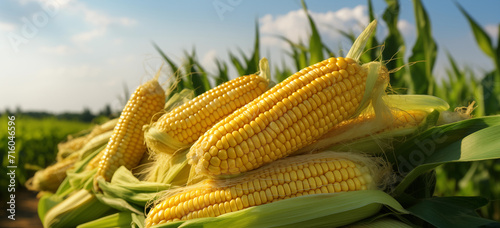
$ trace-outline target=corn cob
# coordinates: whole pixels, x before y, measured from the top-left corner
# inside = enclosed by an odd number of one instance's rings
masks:
[[[74,163],[78,161],[78,154],[73,154],[64,159],[50,166],[49,166],[42,170],[37,171],[34,176],[27,181],[25,185],[29,190],[34,191],[42,191],[55,192],[58,188],[67,175],[66,171],[74,167]]]
[[[425,119],[428,114],[428,112],[421,110],[410,110],[406,111],[402,110],[391,110],[391,116],[387,116],[384,124],[382,124],[374,129],[360,131],[359,129],[365,124],[377,121],[376,117],[374,113],[363,114],[354,119],[349,120],[342,123],[335,127],[331,132],[332,134],[327,136],[331,138],[337,137],[350,129],[355,129],[356,135],[340,136],[350,140],[354,140],[371,135],[404,128],[411,128],[419,125]]]
[[[438,97],[426,95],[383,95],[376,105],[371,105],[366,109],[357,117],[346,121],[336,126],[329,132],[310,145],[299,150],[294,154],[307,153],[315,151],[322,150],[326,148],[343,151],[361,151],[369,153],[378,153],[393,149],[392,142],[395,137],[400,137],[414,133],[424,122],[431,113],[435,111],[439,112],[440,116],[449,108],[448,103]],[[424,123],[429,126],[435,123]]]
[[[88,136],[88,134],[86,135],[75,138],[71,137],[73,136],[68,136],[68,141],[64,142],[58,143],[57,148],[58,148],[57,157],[56,156],[57,161],[61,161],[68,156],[82,148],[85,144],[87,140]]]
[[[78,151],[82,149],[86,145],[95,137],[105,132],[113,130],[114,126],[115,126],[118,119],[113,119],[104,123],[104,124],[93,127],[91,131],[87,134],[76,138],[71,138],[71,136],[68,136],[68,141],[57,144],[58,150],[57,157],[57,161],[60,161],[67,157],[73,153]]]
[[[145,138],[149,149],[155,154],[160,152],[165,153],[172,154],[180,149],[187,147],[199,138],[202,134],[216,123],[240,107],[248,103],[261,94],[266,90],[269,82],[269,76],[267,59],[263,58],[260,63],[261,72],[260,75],[250,75],[238,77],[220,85],[202,94],[167,113],[161,116],[160,119],[145,131]]]
[[[101,158],[96,176],[94,180],[94,185],[97,190],[97,177],[102,177],[109,182],[113,174],[119,166],[124,166],[129,169],[135,167],[140,161],[143,155],[146,150],[146,146],[143,141],[144,139],[144,134],[142,130],[143,126],[154,120],[154,115],[162,110],[165,102],[165,92],[159,84],[157,80],[158,74],[155,78],[138,87],[132,95],[127,103],[120,116],[117,124]]]
[[[376,189],[380,180],[373,178],[381,177],[382,168],[371,158],[353,154],[343,153],[325,152],[323,153],[290,157],[274,162],[266,166],[235,178],[220,180],[209,179],[191,186],[175,190],[159,203],[149,212],[145,223],[146,227],[167,222],[205,217],[215,217],[227,213],[241,210],[250,207],[270,203],[281,200],[311,194],[331,193],[371,189]]]
[[[105,152],[105,150],[101,150],[98,154],[89,161],[85,167],[85,170],[91,170],[99,167],[99,164]]]
[[[188,157],[199,173],[213,175],[236,174],[257,168],[262,165],[286,156],[310,143],[333,128],[337,124],[353,116],[363,108],[361,104],[365,96],[365,85],[369,69],[362,67],[353,59],[340,57],[328,59],[300,71],[275,86],[244,107],[238,110],[215,125],[204,134],[191,148]],[[377,68],[378,87],[384,89],[388,82],[388,73],[384,66]]]
[[[324,149],[333,146],[351,142],[356,140],[389,132],[404,131],[402,130],[409,129],[404,133],[409,134],[414,131],[417,126],[423,122],[430,112],[428,112],[421,110],[410,110],[406,111],[400,110],[391,110],[391,115],[385,116],[382,119],[378,119],[375,113],[364,113],[355,118],[343,122],[334,127],[331,131],[313,143],[307,146],[302,148],[293,154],[308,153]]]

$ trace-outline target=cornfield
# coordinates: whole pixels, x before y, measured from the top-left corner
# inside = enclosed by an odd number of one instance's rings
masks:
[[[178,63],[167,56],[158,45],[152,43],[166,65],[175,84],[167,88],[158,82],[162,69],[149,81],[139,86],[130,98],[119,118],[94,127],[68,143],[84,142],[70,152],[57,154],[58,162],[28,182],[31,189],[40,192],[38,210],[40,218],[45,227],[294,227],[388,227],[471,227],[500,225],[500,179],[499,103],[500,95],[500,45],[494,46],[487,34],[461,6],[456,4],[467,20],[481,50],[493,61],[495,69],[481,77],[473,75],[471,69],[459,67],[451,55],[447,56],[451,65],[444,81],[437,83],[433,71],[438,48],[432,37],[430,20],[421,1],[413,0],[416,19],[417,39],[409,58],[405,58],[405,42],[397,27],[399,8],[398,1],[389,0],[382,18],[388,29],[388,35],[382,39],[374,35],[377,23],[370,0],[368,7],[371,22],[359,36],[346,32],[342,33],[352,41],[352,48],[344,55],[336,55],[323,43],[313,19],[302,2],[311,30],[308,41],[296,43],[282,37],[289,45],[288,53],[294,65],[273,65],[261,53],[259,43],[260,36],[256,25],[254,47],[250,54],[230,54],[230,63],[216,61],[217,73],[207,72],[197,59],[195,52],[186,52],[185,61]],[[238,76],[229,75],[229,65],[234,66]]]

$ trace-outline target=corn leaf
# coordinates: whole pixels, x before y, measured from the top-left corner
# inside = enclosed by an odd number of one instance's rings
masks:
[[[230,52],[229,51],[229,56],[231,61],[236,69],[238,74],[241,75],[245,75],[245,71],[246,71],[243,66],[243,65],[235,55]]]
[[[416,204],[408,208],[412,215],[414,215],[427,222],[437,227],[453,227],[457,228],[480,227],[496,227],[500,226],[500,222],[498,222],[479,217],[476,210],[481,207],[488,204],[488,200],[481,197],[435,197],[421,200]]]
[[[388,30],[388,34],[384,41],[384,48],[382,54],[382,60],[386,61],[386,67],[390,70],[396,69],[399,67],[404,65],[405,47],[404,40],[402,35],[397,26],[400,8],[399,1],[395,0],[386,0],[387,6],[384,12],[382,17],[386,24]],[[392,87],[396,88],[407,87],[407,82],[404,77],[405,68],[402,68],[402,70],[397,71],[392,74],[390,78],[390,83]]]
[[[94,220],[108,214],[112,213],[114,210],[110,207],[100,202],[95,195],[87,190],[79,190],[72,195],[49,210],[44,218],[44,227],[73,227],[79,224]]]
[[[216,86],[217,86],[224,83],[225,82],[229,81],[228,72],[228,68],[226,62],[224,62],[218,59],[216,59],[216,62],[218,73],[215,78]]]
[[[143,213],[143,207],[138,206],[127,201],[123,199],[111,196],[98,193],[95,193],[95,196],[101,204],[105,205],[111,208],[113,208],[119,211],[129,212],[138,213],[136,214]],[[101,187],[101,183],[99,183],[100,185]]]
[[[308,19],[311,29],[311,35],[309,41],[309,48],[310,58],[309,65],[312,65],[316,63],[320,62],[324,60],[323,51],[323,46],[321,40],[321,38],[317,29],[314,21],[310,15],[304,0],[301,1],[304,10]]]
[[[407,188],[417,177],[442,164],[452,162],[462,162],[493,159],[500,158],[500,141],[497,139],[500,134],[500,116],[492,116],[488,117],[476,118],[432,128],[416,136],[409,139],[404,143],[395,149],[396,153],[387,157],[393,164],[397,164],[397,170],[405,177],[394,190],[394,194],[397,196],[403,193]]]
[[[38,211],[38,215],[42,223],[44,223],[45,217],[47,212],[52,208],[58,204],[63,201],[63,198],[58,196],[54,194],[46,194],[41,197],[38,202],[38,206],[37,211]]]
[[[412,50],[412,54],[409,59],[409,63],[418,63],[410,67],[412,83],[410,85],[410,92],[420,94],[433,94],[435,83],[432,73],[437,54],[437,45],[432,37],[431,22],[420,0],[415,0],[413,1],[417,31],[417,40]]]
[[[133,228],[144,228],[145,226],[145,224],[144,223],[146,218],[145,218],[144,214],[136,214],[132,213],[131,215],[132,221],[130,225]]]
[[[110,183],[103,180],[99,180],[99,186],[103,193],[101,194],[97,194],[97,196],[102,202],[122,211],[130,211],[139,214],[143,213],[142,207],[143,209],[148,201],[154,198],[158,192],[169,189],[171,185],[167,184],[139,181],[129,170],[122,166],[114,174]]]
[[[413,227],[405,223],[395,219],[385,218],[381,218],[381,219],[365,221],[361,221],[354,224],[349,225],[348,227],[351,228],[409,228]]]
[[[494,91],[498,90],[500,87],[500,81],[497,81],[496,76],[497,78],[497,72],[491,72],[487,74],[486,74],[484,78],[480,81],[482,90],[482,96],[484,104],[484,114],[487,115],[497,114],[500,109],[499,98],[499,94]]]
[[[203,218],[158,225],[153,227],[232,227],[236,226],[241,227],[285,227],[289,226],[304,227],[320,227],[327,226],[332,227],[346,225],[373,215],[379,211],[385,204],[396,213],[408,213],[394,198],[380,190],[364,190],[362,191],[347,192],[327,194],[319,194],[296,197],[268,204],[257,206],[211,218]]]
[[[260,58],[260,53],[259,49],[260,45],[259,36],[259,31],[258,22],[256,22],[255,29],[255,38],[253,50],[252,54],[248,57],[245,54],[241,49],[238,49],[241,56],[243,60],[240,61],[236,56],[230,52],[229,51],[229,55],[230,59],[237,71],[240,76],[245,75],[252,74],[258,71],[258,66]]]
[[[123,227],[130,227],[130,225],[132,221],[132,216],[130,212],[121,212],[113,214],[91,221],[77,226],[77,228],[93,228],[97,227],[102,228]]]
[[[255,23],[255,36],[254,47],[253,52],[250,59],[247,62],[247,64],[246,75],[255,73],[256,72],[259,70],[260,52],[260,41],[259,36],[260,38],[259,31],[259,24],[257,20]]]
[[[196,54],[195,50],[193,50],[191,54],[185,52],[186,58],[187,56],[187,63],[185,66],[186,71],[188,75],[187,76],[193,89],[194,89],[196,97],[197,96],[201,94],[202,94],[211,88],[211,87],[206,74],[200,67],[197,67]]]
[[[495,52],[491,39],[481,26],[472,18],[458,2],[455,2],[457,6],[462,13],[467,19],[474,35],[476,42],[482,51],[491,58],[494,59],[495,57]]]
[[[376,34],[376,27],[368,40],[365,48],[365,52],[362,54],[360,58],[361,62],[366,62],[375,61],[377,58],[379,53],[378,52],[379,48],[377,48],[378,44],[378,41],[375,34]],[[373,5],[371,0],[368,0],[367,3],[368,7],[369,21],[373,21],[376,19],[375,16]]]
[[[167,63],[170,67],[173,74],[174,73],[180,69],[171,59],[167,57],[167,56],[156,43],[153,42],[153,45],[156,50],[162,57]],[[179,81],[176,86],[175,91],[178,92],[184,89],[184,85],[185,83],[181,74],[179,71],[176,75],[175,73],[176,79],[176,81]]]
[[[287,38],[283,36],[276,36],[289,44],[291,49],[292,49],[292,53],[289,53],[290,57],[294,60],[296,71],[299,71],[304,68],[308,66],[308,62],[307,53],[308,52],[307,48],[303,45],[301,41],[300,42],[296,43]]]

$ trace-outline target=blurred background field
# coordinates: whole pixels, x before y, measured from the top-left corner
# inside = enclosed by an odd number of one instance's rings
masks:
[[[386,8],[381,12],[374,12],[372,0],[367,0],[366,5],[370,21],[376,19],[387,26],[387,34],[383,36],[378,35],[373,37],[361,59],[364,63],[374,60],[386,62],[388,68],[394,70],[391,76],[391,93],[406,94],[430,94],[445,99],[452,108],[466,106],[475,101],[474,116],[497,115],[500,111],[500,39],[490,36],[474,19],[475,15],[471,15],[457,3],[453,6],[460,10],[462,16],[468,22],[460,26],[472,33],[476,41],[476,46],[492,64],[495,68],[477,70],[476,66],[461,64],[446,50],[440,49],[433,36],[433,23],[425,6],[426,1],[413,0],[412,4],[415,17],[415,26],[416,42],[410,47],[398,27],[400,8],[400,2],[396,0],[385,0]],[[84,133],[93,126],[118,115],[120,111],[112,110],[108,104],[101,111],[92,113],[88,108],[80,113],[55,114],[40,112],[23,112],[20,108],[16,110],[3,110],[0,119],[0,145],[5,145],[7,141],[6,128],[7,116],[12,115],[16,117],[16,153],[18,172],[16,176],[18,183],[18,189],[22,189],[25,182],[34,172],[51,164],[55,161],[58,143],[67,140],[69,135],[75,137]],[[245,28],[254,32],[253,46],[251,50],[236,49],[228,52],[228,61],[217,58],[215,62],[216,70],[208,70],[197,54],[196,46],[185,51],[181,58],[173,58],[162,47],[153,40],[152,45],[157,51],[156,55],[166,62],[165,74],[178,75],[179,82],[176,92],[186,88],[194,89],[196,95],[239,75],[257,72],[259,59],[266,56],[266,51],[261,48],[262,36],[259,32],[259,23],[255,22],[255,27]],[[490,199],[490,204],[480,210],[481,216],[500,221],[500,160],[485,161],[465,163],[451,163],[436,168],[436,196],[483,196]],[[289,45],[282,50],[283,62],[271,62],[273,81],[278,82],[297,71],[307,66],[331,56],[341,56],[347,54],[332,48],[333,44],[326,45],[313,18],[307,12],[307,39],[297,42],[288,37],[278,37]],[[440,52],[445,52],[449,64],[445,66],[445,74],[435,75],[436,57]],[[7,148],[3,146],[0,150],[2,157],[1,173],[6,173],[7,159]],[[124,87],[123,94],[116,94],[124,106],[128,94],[136,87],[130,84],[130,88]],[[358,34],[348,30],[340,33],[349,40],[353,41]],[[6,189],[8,179],[1,178],[0,189]],[[73,96],[87,96],[84,94],[73,94]],[[6,196],[2,190],[2,198]]]

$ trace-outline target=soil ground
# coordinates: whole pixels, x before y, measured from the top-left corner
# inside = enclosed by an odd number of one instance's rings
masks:
[[[5,206],[6,203],[2,201],[2,210],[0,213],[0,227],[5,228],[23,228],[27,227],[32,228],[43,228],[42,224],[38,216],[37,209],[38,201],[37,196],[36,198],[37,193],[25,190],[16,193],[16,200],[15,207],[16,205],[15,221],[8,218],[9,213],[6,211]]]

